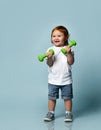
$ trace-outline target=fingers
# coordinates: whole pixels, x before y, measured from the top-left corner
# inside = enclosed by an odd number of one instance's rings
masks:
[[[64,48],[68,51],[66,52],[71,52],[71,47],[67,46]]]
[[[47,56],[48,58],[52,57],[53,54],[51,52],[47,52]]]

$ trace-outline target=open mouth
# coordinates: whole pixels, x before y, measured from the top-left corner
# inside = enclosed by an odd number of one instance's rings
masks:
[[[55,43],[59,43],[59,41],[55,41]]]

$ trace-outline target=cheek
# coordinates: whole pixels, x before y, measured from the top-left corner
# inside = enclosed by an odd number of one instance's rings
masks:
[[[54,41],[54,38],[51,38],[51,41]]]
[[[54,39],[52,37],[51,40],[52,44],[54,41]]]
[[[61,39],[62,42],[66,42],[65,41],[64,37],[63,39]]]

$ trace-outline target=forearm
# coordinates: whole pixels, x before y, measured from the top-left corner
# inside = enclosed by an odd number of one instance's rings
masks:
[[[72,65],[74,62],[74,54],[71,52],[70,51],[67,55],[67,61],[69,65]]]
[[[53,65],[54,61],[52,57],[49,58],[48,57],[46,62],[49,67],[51,67]]]

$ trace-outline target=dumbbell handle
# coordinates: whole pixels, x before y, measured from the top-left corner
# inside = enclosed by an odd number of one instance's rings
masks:
[[[46,52],[45,54],[41,55],[38,56],[38,60],[41,62],[45,61],[44,60],[47,56]],[[52,55],[54,55],[54,51],[55,50],[51,49],[48,51],[52,53]]]
[[[68,45],[70,47],[75,46],[77,44],[75,40],[71,40]],[[64,48],[61,49],[61,50],[63,54],[67,54],[68,53],[66,49]]]

